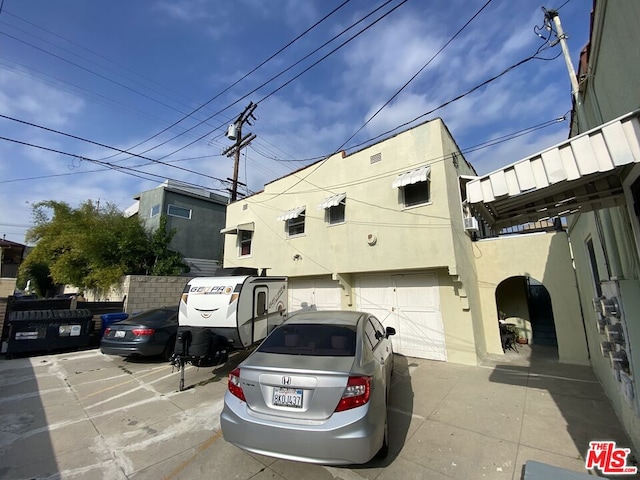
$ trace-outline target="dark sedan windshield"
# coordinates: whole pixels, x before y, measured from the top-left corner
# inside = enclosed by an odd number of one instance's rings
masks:
[[[277,328],[259,347],[258,351],[265,353],[271,353],[316,356],[355,356],[356,338],[355,327],[344,325],[318,324],[286,324]]]

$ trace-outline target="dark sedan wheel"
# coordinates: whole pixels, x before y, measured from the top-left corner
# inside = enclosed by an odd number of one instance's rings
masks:
[[[170,360],[174,352],[176,337],[172,336],[168,341],[161,355],[161,358],[166,361]]]

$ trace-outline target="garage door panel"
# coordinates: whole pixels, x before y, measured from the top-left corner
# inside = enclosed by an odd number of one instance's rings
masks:
[[[358,309],[374,314],[385,326],[393,326],[397,333],[392,339],[394,351],[404,355],[437,360],[446,360],[446,345],[439,301],[437,278],[435,274],[428,273],[424,274],[364,276],[356,280],[356,304]]]
[[[446,348],[442,322],[439,312],[421,312],[415,311],[409,312],[403,311],[399,311],[399,316],[402,327],[402,343],[401,347],[406,355],[437,360],[446,360]]]
[[[292,312],[302,309],[307,309],[312,306],[319,310],[337,309],[341,309],[341,289],[336,281],[321,279],[289,279],[289,304]]]

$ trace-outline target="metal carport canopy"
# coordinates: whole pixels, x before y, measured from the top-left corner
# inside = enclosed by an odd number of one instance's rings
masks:
[[[466,185],[467,201],[474,214],[480,217],[495,230],[501,228],[582,212],[624,204],[622,181],[622,171],[625,166],[640,162],[640,110],[636,110],[579,135],[548,149],[483,176],[472,179]]]

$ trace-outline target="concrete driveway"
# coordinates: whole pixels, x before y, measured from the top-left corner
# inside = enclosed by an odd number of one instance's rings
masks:
[[[77,352],[0,361],[0,479],[170,479],[380,479],[521,479],[526,460],[535,460],[582,473],[589,440],[614,439],[621,446],[632,448],[590,368],[560,365],[551,361],[533,362],[523,353],[489,359],[483,367],[471,367],[397,356],[390,415],[391,453],[385,461],[344,468],[316,466],[248,454],[225,442],[218,426],[227,373],[244,358],[238,354],[220,369],[187,367],[185,392],[178,392],[179,373],[166,363],[145,360],[133,361],[103,355],[97,350]]]

